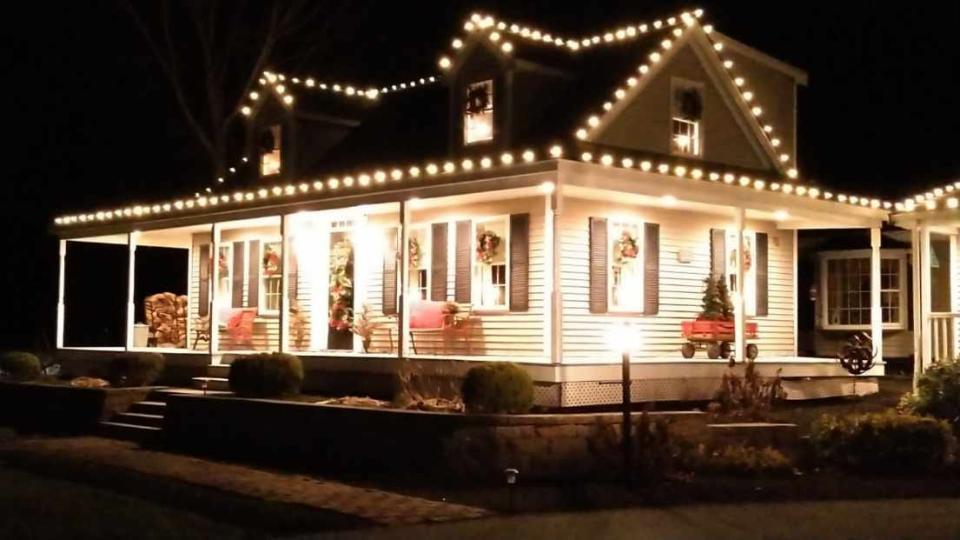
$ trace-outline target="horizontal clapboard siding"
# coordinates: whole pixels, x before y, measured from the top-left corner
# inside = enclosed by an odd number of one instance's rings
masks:
[[[680,347],[683,342],[680,331],[681,321],[695,318],[700,310],[703,291],[703,279],[711,272],[710,229],[732,227],[732,220],[718,216],[637,206],[633,207],[571,198],[564,201],[563,211],[559,218],[560,254],[560,285],[562,301],[562,341],[564,363],[582,363],[614,360],[618,358],[607,342],[610,329],[617,322],[628,321],[636,327],[641,340],[641,350],[634,356],[644,359],[675,359],[681,362]],[[589,225],[591,217],[610,217],[623,218],[628,216],[639,221],[659,223],[660,229],[659,313],[654,316],[606,314],[590,313],[589,249],[590,245]],[[794,309],[792,234],[788,231],[778,231],[768,223],[750,222],[746,228],[769,233],[769,315],[758,319],[760,338],[756,341],[761,357],[792,355],[794,346],[793,323]],[[679,262],[681,251],[688,262]]]

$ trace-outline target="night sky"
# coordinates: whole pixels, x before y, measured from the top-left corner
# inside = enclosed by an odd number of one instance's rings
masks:
[[[891,197],[932,187],[960,177],[960,115],[957,110],[960,51],[957,41],[960,2],[898,2],[882,5],[877,2],[703,2],[699,4],[643,1],[548,1],[498,2],[349,0],[331,6],[301,41],[311,52],[291,65],[275,66],[285,71],[373,83],[433,73],[437,58],[469,14],[476,9],[559,33],[575,35],[666,16],[699,6],[718,30],[809,72],[810,86],[801,90],[799,104],[799,158],[802,175],[839,189]],[[168,87],[126,13],[112,0],[93,2],[33,2],[16,13],[6,8],[3,35],[4,110],[8,133],[0,212],[4,293],[0,298],[0,348],[40,346],[44,337],[52,343],[56,295],[56,243],[48,228],[57,213],[141,199],[189,194],[211,184],[206,165],[176,109]]]

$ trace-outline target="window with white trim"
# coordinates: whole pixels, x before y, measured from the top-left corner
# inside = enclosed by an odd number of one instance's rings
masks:
[[[219,245],[217,264],[218,264],[216,299],[217,304],[223,306],[229,306],[232,298],[232,284],[233,262],[232,244]],[[240,269],[241,273],[244,270]]]
[[[739,284],[736,280],[737,272],[738,248],[738,236],[736,230],[727,230],[725,244],[727,253],[725,265],[728,289],[731,294],[738,293],[743,295],[745,315],[749,317],[756,316],[757,307],[756,242],[756,231],[743,231],[744,252],[743,267],[743,283]]]
[[[637,222],[609,220],[608,224],[609,256],[608,294],[610,311],[639,312],[644,311],[644,304],[643,223]]]
[[[671,82],[671,153],[678,155],[700,157],[702,153],[702,143],[703,93],[702,84],[697,82],[674,78]]]
[[[868,250],[851,251],[821,254],[822,325],[824,329],[849,330],[868,330],[871,325],[871,258]],[[893,330],[906,328],[906,259],[903,253],[881,254],[880,275],[880,305],[883,328]]]
[[[260,275],[261,282],[260,291],[261,298],[260,305],[260,312],[266,314],[279,314],[282,293],[281,272],[281,241],[262,242],[262,263]]]
[[[407,291],[411,298],[423,300],[428,300],[430,291],[430,256],[431,250],[429,228],[425,226],[411,228],[408,240],[408,262],[409,266]]]
[[[700,136],[699,121],[695,121],[674,117],[672,120],[672,153],[693,156],[700,156]]]
[[[504,309],[508,308],[509,292],[509,216],[504,216],[474,221],[473,280],[473,305],[485,309]]]
[[[494,85],[492,80],[485,80],[468,84],[466,90],[463,121],[464,129],[464,142],[466,145],[493,140],[494,130]]]

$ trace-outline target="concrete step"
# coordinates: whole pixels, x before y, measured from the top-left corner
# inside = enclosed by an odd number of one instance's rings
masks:
[[[230,365],[229,364],[225,365],[208,365],[206,369],[206,375],[209,377],[228,378],[229,376]]]
[[[133,404],[129,412],[136,413],[141,413],[155,415],[165,415],[166,403],[163,401],[153,401],[149,400],[147,401],[143,401]]]
[[[112,421],[120,423],[150,427],[163,428],[164,415],[130,412],[115,414],[111,420]]]
[[[217,377],[194,377],[192,380],[192,384],[193,388],[203,390],[203,389],[215,391],[229,391],[229,381],[227,378]]]
[[[142,443],[154,442],[160,438],[163,429],[157,427],[147,426],[110,421],[101,421],[98,431],[100,435],[106,437]]]

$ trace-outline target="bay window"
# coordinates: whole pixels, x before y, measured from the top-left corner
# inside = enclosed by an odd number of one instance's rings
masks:
[[[870,252],[866,250],[822,253],[820,266],[822,295],[821,320],[823,329],[848,330],[868,330],[871,324],[871,267]],[[881,253],[880,276],[880,305],[883,328],[893,330],[906,329],[906,258],[902,252]]]

